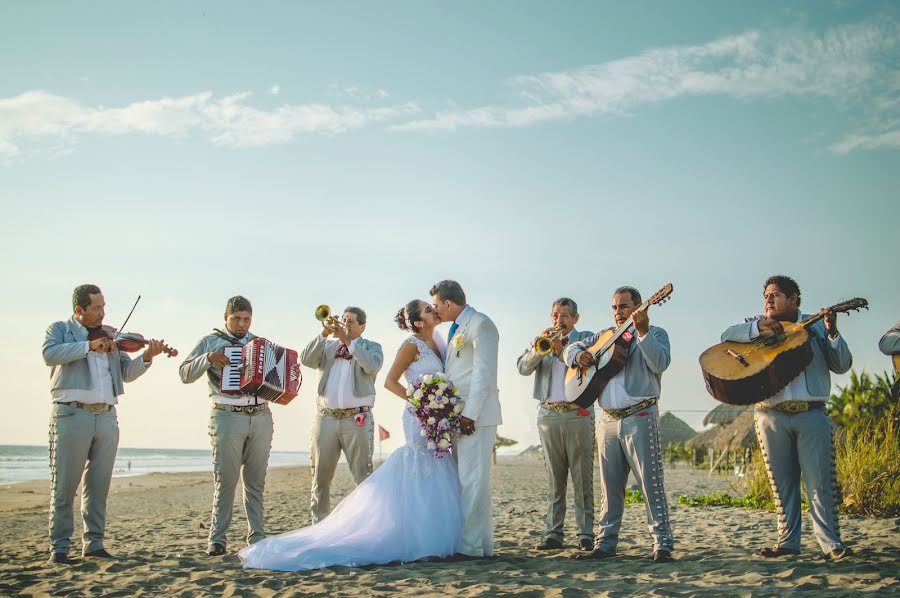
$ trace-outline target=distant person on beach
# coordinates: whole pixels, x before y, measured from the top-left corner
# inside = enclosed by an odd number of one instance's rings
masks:
[[[300,360],[302,364],[320,371],[316,414],[313,426],[311,444],[311,458],[312,476],[310,510],[313,523],[320,521],[330,513],[330,488],[342,451],[345,456],[354,480],[357,486],[373,472],[372,458],[374,449],[374,419],[371,412],[375,399],[375,379],[383,364],[383,354],[381,344],[361,337],[366,327],[366,312],[357,307],[349,307],[344,310],[340,322],[326,318],[321,332],[316,334],[301,353]]]
[[[565,390],[565,377],[569,367],[562,360],[562,353],[566,345],[593,336],[592,332],[574,330],[579,317],[577,303],[569,298],[560,298],[553,303],[551,309],[551,325],[539,335],[549,344],[546,351],[538,350],[538,339],[517,359],[517,367],[520,374],[526,376],[534,374],[533,398],[538,401],[537,424],[548,477],[547,510],[543,540],[536,546],[540,550],[557,550],[563,548],[563,531],[566,509],[567,479],[571,475],[572,481],[578,542],[581,550],[592,551],[594,542],[593,448],[595,419],[593,404],[588,410],[567,401]]]
[[[777,394],[756,404],[755,413],[756,434],[763,452],[777,509],[778,538],[774,546],[761,548],[757,553],[764,557],[771,558],[800,554],[801,544],[801,475],[806,483],[815,537],[827,559],[836,561],[853,554],[841,539],[838,518],[841,496],[835,469],[833,430],[826,408],[831,388],[830,371],[840,374],[848,371],[852,364],[852,356],[845,340],[838,332],[836,312],[828,312],[823,319],[808,328],[813,357],[811,362],[802,373]],[[747,343],[764,334],[780,334],[783,329],[781,322],[797,322],[810,316],[800,313],[801,292],[797,283],[790,277],[776,274],[764,283],[764,315],[755,316],[729,328],[722,335],[720,340]]]
[[[626,366],[609,381],[598,400],[601,411],[597,429],[597,438],[600,466],[600,482],[603,498],[596,542],[592,553],[576,555],[576,559],[605,559],[615,557],[624,510],[626,485],[629,473],[633,474],[645,496],[647,521],[653,544],[653,560],[658,563],[671,562],[674,543],[663,479],[663,464],[660,444],[658,402],[661,390],[661,376],[671,362],[670,342],[665,329],[651,325],[646,311],[637,309],[643,303],[639,291],[633,287],[623,286],[615,290],[612,300],[612,315],[616,326],[622,326],[631,316],[634,324],[621,336],[631,343]],[[579,342],[569,344],[562,355],[568,366],[591,367],[597,360],[588,349],[601,337],[602,331]]]
[[[162,352],[164,344],[152,339],[140,358],[132,359],[111,340],[100,332],[105,314],[105,300],[97,285],[85,284],[75,288],[72,296],[73,316],[69,320],[56,322],[47,329],[42,352],[45,363],[51,367],[51,388],[52,406],[49,437],[50,447],[51,494],[49,534],[51,545],[50,563],[67,563],[74,526],[73,503],[78,486],[82,479],[83,557],[115,558],[104,547],[107,498],[116,457],[119,435],[116,407],[118,397],[124,394],[124,382],[132,382],[146,372],[155,356]]]
[[[243,483],[243,502],[248,524],[248,545],[257,542],[265,537],[263,497],[268,463],[273,435],[273,419],[267,403],[252,395],[223,394],[221,390],[222,368],[229,365],[229,358],[222,352],[225,346],[245,345],[256,336],[249,332],[252,320],[252,304],[244,296],[234,296],[227,301],[224,316],[225,330],[217,329],[203,337],[181,365],[179,371],[182,382],[191,384],[206,373],[212,406],[209,423],[209,433],[211,438],[215,489],[209,530],[207,555],[220,556],[226,552],[227,532],[231,522],[235,491],[239,478]]]
[[[900,322],[898,322],[884,334],[879,343],[879,349],[886,355],[893,356],[893,366],[895,371],[898,375],[891,391],[891,396],[896,400],[900,395]]]

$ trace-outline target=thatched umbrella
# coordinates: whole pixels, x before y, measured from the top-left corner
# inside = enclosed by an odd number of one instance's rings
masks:
[[[518,442],[514,440],[510,439],[497,435],[494,444],[492,454],[492,460],[495,465],[496,463],[496,458],[497,448],[500,447],[512,446],[518,444]]]
[[[738,451],[756,446],[757,442],[754,423],[754,416],[752,412],[746,412],[741,414],[727,425],[716,428],[717,432],[711,443],[712,449],[724,451]]]
[[[661,447],[665,447],[671,444],[683,443],[697,435],[697,432],[682,420],[670,412],[665,412],[660,417],[658,421]]]
[[[519,453],[519,456],[525,457],[529,457],[538,459],[543,460],[543,450],[541,444],[530,446],[526,449]]]
[[[712,442],[719,430],[718,426],[704,431],[697,434],[693,437],[685,442],[685,447],[691,449],[704,449],[712,447]]]
[[[706,415],[703,421],[704,426],[711,425],[722,425],[730,423],[743,413],[754,410],[752,406],[746,406],[730,405],[721,403]]]

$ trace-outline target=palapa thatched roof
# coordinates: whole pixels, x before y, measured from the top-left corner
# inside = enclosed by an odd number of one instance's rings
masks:
[[[497,435],[495,439],[494,448],[502,447],[511,446],[518,444],[518,442],[514,440],[510,439]]]
[[[712,446],[716,450],[738,450],[747,448],[751,448],[757,444],[754,422],[754,416],[752,411],[742,413],[730,423],[720,428],[718,433],[713,440]]]
[[[699,434],[685,443],[686,448],[712,448],[716,450],[738,450],[746,448],[751,448],[756,445],[756,438],[752,411],[745,411],[725,425],[718,425]]]
[[[703,449],[712,446],[712,440],[719,431],[719,427],[715,427],[701,432],[685,442],[685,447],[691,449]]]
[[[539,459],[543,459],[543,455],[542,446],[539,444],[530,446],[526,449],[519,453],[519,456],[530,457]]]
[[[703,421],[704,426],[711,425],[722,425],[730,423],[740,415],[745,412],[752,411],[753,407],[749,406],[730,405],[721,403],[706,415]]]
[[[665,412],[659,417],[660,444],[664,447],[670,444],[683,443],[697,434],[691,427],[682,420],[670,412]]]

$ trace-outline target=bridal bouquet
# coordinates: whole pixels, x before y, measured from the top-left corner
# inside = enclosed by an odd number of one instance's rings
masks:
[[[463,409],[463,402],[457,395],[453,384],[444,373],[424,374],[407,389],[407,397],[412,406],[408,410],[422,423],[420,432],[426,439],[426,447],[437,457],[442,457],[449,453],[452,446],[454,437],[459,428],[460,415]]]

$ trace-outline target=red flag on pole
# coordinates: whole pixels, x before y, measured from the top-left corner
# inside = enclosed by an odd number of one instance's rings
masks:
[[[384,428],[380,425],[378,426],[379,430],[379,441],[383,441],[387,439],[391,437],[389,431]]]

